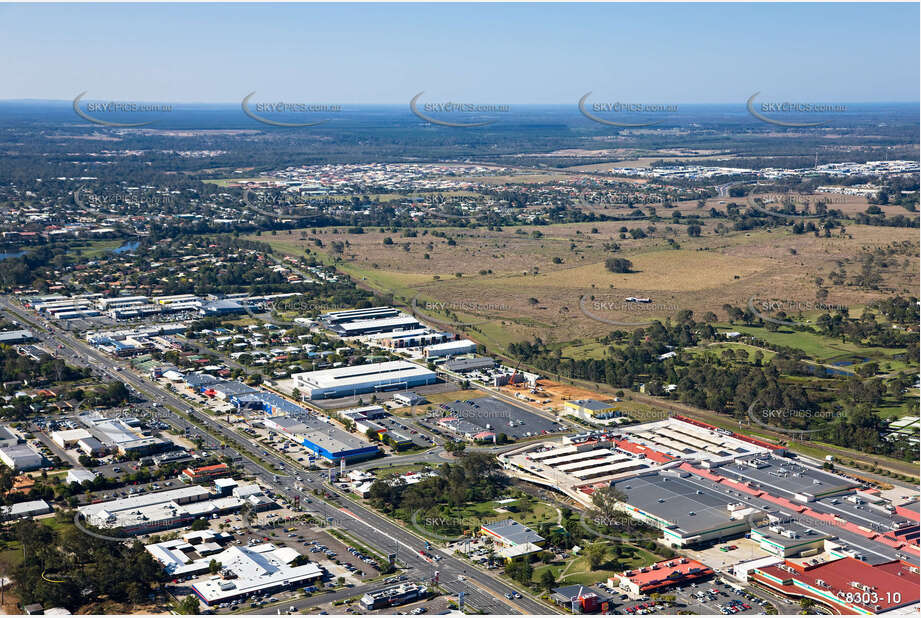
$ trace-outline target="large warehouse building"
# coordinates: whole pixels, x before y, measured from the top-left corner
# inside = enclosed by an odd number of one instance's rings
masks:
[[[21,472],[36,470],[40,468],[44,465],[44,458],[27,444],[17,444],[4,448],[0,448],[0,461],[14,471]]]
[[[341,459],[351,462],[372,458],[380,454],[379,448],[330,424],[310,416],[302,415],[296,418],[288,416],[278,416],[266,417],[263,422],[266,428],[278,431],[290,439],[312,451],[317,455],[333,463],[338,463]]]
[[[758,512],[747,505],[728,502],[727,497],[712,490],[706,482],[682,472],[665,471],[647,474],[612,482],[610,486],[627,496],[625,510],[635,519],[663,530],[663,540],[670,545],[679,547],[696,546],[744,535],[751,529],[750,519]]]
[[[320,399],[341,397],[390,390],[401,390],[434,383],[436,379],[436,374],[424,367],[405,361],[391,361],[379,363],[353,366],[293,374],[294,384],[307,399]]]

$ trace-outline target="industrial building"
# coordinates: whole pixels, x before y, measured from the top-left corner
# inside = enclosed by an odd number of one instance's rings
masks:
[[[18,444],[20,442],[20,438],[7,426],[0,425],[0,448],[4,448]]]
[[[422,326],[415,317],[400,313],[394,317],[379,318],[342,322],[330,326],[330,330],[344,338],[383,333],[393,333],[418,329]]]
[[[419,337],[429,333],[417,319],[392,307],[375,307],[371,308],[332,312],[321,315],[320,320],[328,329],[343,337],[350,337],[374,335],[382,335],[385,339],[391,335],[405,334],[411,331],[424,331],[415,333]],[[420,342],[393,342],[391,347],[411,347],[422,344]]]
[[[320,315],[320,321],[329,326],[362,320],[379,319],[395,317],[401,313],[400,310],[392,307],[376,307],[372,308],[360,309],[330,312]]]
[[[42,467],[45,461],[44,458],[27,444],[16,444],[4,448],[0,448],[0,459],[3,463],[14,471],[20,472],[24,472],[36,470]]]
[[[53,431],[50,435],[53,442],[63,449],[68,449],[76,447],[78,441],[92,437],[91,433],[85,429],[71,429],[73,430]]]
[[[36,302],[32,304],[32,308],[39,313],[51,318],[60,319],[69,319],[79,317],[89,317],[101,315],[99,311],[93,308],[93,303],[88,298],[71,298],[61,297],[54,300]]]
[[[362,336],[361,340],[369,345],[385,348],[396,349],[411,348],[442,343],[454,338],[453,333],[436,331],[430,328],[417,328],[419,329],[404,330],[392,332],[386,332]]]
[[[442,366],[445,370],[461,374],[474,371],[484,371],[493,369],[496,365],[496,361],[492,358],[488,357],[473,357],[469,358],[451,359],[445,362]]]
[[[199,309],[199,314],[203,316],[221,316],[242,314],[246,311],[243,306],[239,302],[225,299],[203,303]]]
[[[104,454],[108,451],[107,447],[95,437],[90,437],[84,439],[78,440],[77,447],[83,454],[92,457]]]
[[[383,407],[375,405],[345,409],[338,412],[340,417],[356,422],[367,420],[379,419],[388,415],[388,413]]]
[[[95,300],[95,307],[101,311],[106,311],[115,308],[130,306],[144,305],[149,303],[148,297],[144,296],[119,296],[121,297],[102,298]]]
[[[237,381],[219,381],[206,385],[201,391],[205,396],[215,398],[222,401],[232,401],[234,397],[238,397],[243,395],[259,393],[260,391],[241,382]]]
[[[35,340],[35,338],[32,332],[28,330],[12,330],[0,332],[0,345],[11,345],[29,342]]]
[[[396,393],[392,398],[395,403],[402,406],[408,406],[426,403],[426,398],[410,391],[403,393]]]
[[[81,484],[85,482],[92,482],[97,477],[96,473],[90,470],[79,468],[73,468],[67,471],[66,481],[68,484],[75,483]]]
[[[563,405],[567,410],[571,410],[578,415],[588,419],[608,419],[620,416],[617,406],[614,404],[591,399],[565,401]]]
[[[80,417],[81,422],[88,428],[53,432],[52,439],[63,448],[77,448],[91,457],[110,450],[126,457],[135,458],[160,453],[174,448],[174,444],[168,440],[148,435],[135,427],[141,423],[136,419],[111,419],[100,416],[85,415]]]
[[[473,341],[466,339],[461,340],[451,341],[427,346],[423,350],[425,358],[430,359],[450,357],[476,352],[477,348],[477,344]]]
[[[337,463],[344,458],[349,463],[377,457],[381,450],[376,446],[368,443],[336,427],[329,422],[325,422],[309,415],[301,415],[296,418],[288,416],[278,416],[266,417],[263,422],[266,428],[276,430],[293,441],[332,463]]]
[[[12,505],[0,507],[0,520],[4,521],[22,519],[54,512],[52,508],[45,500],[35,500],[33,501],[20,502]]]
[[[251,389],[251,392],[231,396],[229,401],[240,408],[254,409],[263,411],[267,415],[271,416],[280,415],[293,415],[308,414],[308,411],[304,408],[279,395],[266,391]]]
[[[306,399],[318,399],[342,397],[389,390],[402,390],[436,382],[436,374],[428,369],[409,362],[403,360],[345,367],[293,374],[294,386],[300,390]]]

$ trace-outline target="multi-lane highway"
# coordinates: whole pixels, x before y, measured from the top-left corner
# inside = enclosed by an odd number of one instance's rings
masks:
[[[163,421],[182,431],[201,433],[200,429],[174,410],[185,412],[212,435],[246,444],[247,449],[236,450],[229,446],[223,452],[232,457],[241,457],[246,472],[255,476],[290,502],[300,493],[296,485],[301,485],[290,472],[294,470],[306,483],[335,496],[344,506],[338,508],[315,499],[308,505],[303,495],[300,503],[320,517],[333,521],[351,536],[384,554],[396,553],[398,561],[418,577],[431,578],[437,570],[440,580],[451,586],[451,582],[465,582],[467,603],[484,611],[506,614],[536,614],[559,613],[555,608],[520,592],[491,574],[474,567],[434,547],[427,552],[440,558],[436,562],[419,554],[425,544],[421,537],[399,524],[352,500],[337,488],[323,483],[323,474],[309,471],[295,462],[284,460],[219,420],[197,411],[174,393],[133,373],[121,362],[106,356],[68,332],[42,326],[39,319],[27,315],[26,311],[16,306],[6,297],[0,297],[0,307],[14,318],[31,326],[39,338],[54,346],[60,356],[74,364],[90,366],[103,375],[127,384],[159,406]],[[263,467],[249,453],[256,453],[269,464],[283,469],[275,473]],[[314,605],[325,600],[315,597],[301,600],[303,606]],[[512,600],[506,597],[517,593],[522,597]],[[216,441],[208,444],[219,447]]]

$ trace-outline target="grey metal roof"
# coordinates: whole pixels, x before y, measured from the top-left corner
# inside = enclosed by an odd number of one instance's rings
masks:
[[[184,378],[186,382],[189,386],[196,387],[217,383],[221,381],[221,380],[209,374],[197,373],[186,374]]]
[[[594,411],[599,411],[614,407],[614,404],[592,399],[586,399],[584,400],[575,400],[571,402],[583,408]]]
[[[871,506],[865,500],[860,504],[856,504],[848,500],[843,496],[822,498],[810,504],[813,509],[819,512],[833,514],[861,526],[881,532],[898,529],[899,523],[908,521],[906,517]]]
[[[780,533],[775,532],[769,529],[772,526],[764,526],[753,529],[759,533],[766,539],[777,545],[785,548],[800,545],[807,542],[816,541],[830,537],[831,535],[827,533],[809,528],[793,520],[782,523],[776,524],[785,530],[793,531],[798,536],[795,538],[791,538]]]
[[[730,518],[727,506],[732,502],[731,498],[719,494],[694,480],[674,475],[655,473],[612,482],[611,486],[628,495],[627,503],[645,512],[677,526],[678,531],[687,536],[703,533],[722,526],[729,526],[735,521]]]
[[[488,357],[476,357],[470,358],[453,359],[448,361],[444,364],[445,369],[449,371],[460,372],[491,368],[495,367],[496,361]]]
[[[508,542],[514,545],[529,543],[539,543],[545,539],[528,527],[512,519],[508,519],[502,521],[486,524],[481,527],[498,536],[502,537]]]
[[[788,459],[772,458],[757,460],[766,464],[762,467],[753,467],[739,461],[721,466],[716,472],[731,479],[756,483],[756,487],[768,490],[773,494],[790,499],[797,493],[817,495],[818,496],[847,490],[860,484],[846,478],[813,468],[803,466]]]
[[[28,330],[13,330],[11,331],[6,331],[0,332],[0,343],[17,342],[28,340],[33,338],[32,332]]]

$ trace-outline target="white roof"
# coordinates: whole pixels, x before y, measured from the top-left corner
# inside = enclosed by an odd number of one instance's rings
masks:
[[[51,437],[55,442],[65,442],[76,441],[92,437],[92,434],[85,429],[78,429],[64,430],[52,432]]]
[[[495,552],[496,555],[508,559],[537,552],[543,550],[540,546],[530,542],[525,542],[527,543],[501,548]]]
[[[458,349],[467,349],[471,347],[476,348],[476,343],[468,339],[462,339],[464,340],[451,341],[427,346],[423,349],[427,351],[448,351]]]
[[[172,502],[173,500],[189,498],[194,499],[201,499],[210,495],[206,488],[197,485],[193,485],[170,490],[123,498],[101,503],[87,505],[77,508],[85,517],[98,513],[104,510],[110,513]]]
[[[210,530],[202,530],[200,531],[191,531],[182,535],[182,539],[187,542],[191,542],[193,540],[199,540],[202,542],[209,541],[216,538],[216,534]]]
[[[329,389],[353,386],[380,380],[395,382],[403,378],[430,375],[434,376],[433,372],[424,367],[405,361],[399,360],[386,362],[352,366],[294,374],[293,379],[324,389]]]
[[[351,332],[358,332],[365,329],[372,328],[382,328],[386,329],[391,326],[394,329],[401,326],[416,325],[419,323],[417,319],[402,313],[400,316],[388,318],[361,320],[344,323],[337,325],[347,335]]]
[[[85,481],[92,481],[97,477],[96,473],[90,470],[78,468],[75,468],[68,471],[67,477],[68,482],[74,482],[81,483]]]
[[[50,512],[51,508],[49,504],[43,500],[36,500],[17,503],[10,506],[0,507],[0,509],[3,513],[14,517],[36,513],[41,513]]]
[[[194,550],[191,544],[181,540],[171,540],[155,544],[147,545],[145,548],[157,561],[164,565],[166,572],[172,574],[179,567],[187,564],[192,561],[184,552]]]
[[[274,552],[276,556],[286,564],[289,564],[301,555],[294,549],[289,547],[281,547]]]
[[[245,485],[239,485],[232,490],[233,496],[240,498],[246,498],[253,495],[257,495],[263,492],[262,488],[258,485],[254,484],[249,484]]]
[[[267,588],[287,585],[294,585],[320,577],[324,572],[317,563],[312,562],[296,567],[288,567],[290,552],[280,550],[271,544],[264,544],[252,548],[248,548],[232,545],[222,552],[208,557],[208,562],[213,559],[221,563],[222,568],[233,572],[238,577],[230,580],[211,580],[195,583],[192,587],[207,603],[211,604],[224,598],[248,594]],[[222,591],[222,585],[227,588]]]
[[[115,444],[121,444],[133,441],[138,440],[139,436],[131,430],[127,424],[120,420],[111,420],[96,424],[95,428],[104,434],[107,440]]]

